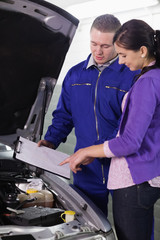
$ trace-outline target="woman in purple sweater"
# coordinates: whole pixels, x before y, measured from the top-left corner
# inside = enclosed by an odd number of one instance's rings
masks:
[[[119,56],[119,63],[128,66],[133,71],[141,68],[141,73],[137,77],[136,82],[124,98],[122,104],[123,111],[119,131],[117,137],[102,144],[81,149],[60,164],[69,163],[71,170],[76,173],[81,170],[81,164],[85,165],[91,163],[95,157],[112,157],[109,175],[108,188],[113,190],[113,213],[116,232],[119,240],[151,240],[154,204],[160,196],[160,31],[154,31],[148,24],[141,20],[131,20],[123,24],[114,37],[114,42],[115,48]]]

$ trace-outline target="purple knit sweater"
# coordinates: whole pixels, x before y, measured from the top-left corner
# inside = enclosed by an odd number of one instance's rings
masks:
[[[133,86],[130,90],[127,98],[122,116],[120,127],[120,136],[109,141],[109,147],[113,154],[118,157],[125,156],[134,182],[137,184],[147,181],[157,176],[160,176],[160,69],[152,69],[141,76],[138,80]]]

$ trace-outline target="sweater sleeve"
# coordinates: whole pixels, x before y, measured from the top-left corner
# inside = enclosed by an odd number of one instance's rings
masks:
[[[105,141],[103,145],[103,149],[105,154],[107,158],[115,157],[115,156],[111,151],[108,145],[108,141]]]
[[[145,135],[147,131],[152,120],[156,105],[156,99],[155,88],[151,77],[145,78],[143,77],[137,81],[129,92],[124,111],[122,117],[120,128],[120,135],[117,137],[109,141],[108,144],[110,150],[115,156],[119,157],[123,156],[127,156],[136,152],[137,152],[141,145]]]

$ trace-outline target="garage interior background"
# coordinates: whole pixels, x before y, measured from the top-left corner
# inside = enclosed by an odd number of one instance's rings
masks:
[[[79,25],[76,33],[66,57],[61,73],[57,82],[49,108],[45,118],[44,135],[49,124],[50,125],[52,117],[52,112],[56,107],[58,99],[61,89],[61,85],[65,75],[69,69],[71,67],[86,58],[90,52],[89,40],[89,33],[91,25],[96,16],[106,13],[110,13],[115,15],[120,20],[122,24],[126,21],[134,18],[143,20],[150,24],[155,30],[160,28],[160,0],[135,0],[131,2],[126,0],[111,0],[113,1],[105,0],[66,0],[47,0],[52,3],[64,9],[72,14],[80,20],[80,24]],[[68,154],[73,154],[75,142],[74,129],[69,136],[66,143],[59,146],[58,150],[64,152]],[[160,234],[160,200],[156,202],[155,213],[155,240],[158,240],[158,234]],[[110,197],[109,208],[109,219],[112,225],[113,223],[111,206],[112,202]]]

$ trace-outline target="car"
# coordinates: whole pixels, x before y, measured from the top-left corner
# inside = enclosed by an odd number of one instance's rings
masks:
[[[90,199],[72,184],[72,181],[35,164],[35,157],[32,157],[30,165],[16,157],[17,144],[21,136],[28,141],[35,143],[41,139],[43,132],[44,119],[48,109],[56,83],[62,68],[65,58],[75,34],[79,23],[79,20],[64,10],[46,1],[38,0],[0,0],[0,27],[1,31],[0,46],[0,157],[0,239],[5,240],[41,240],[39,239],[52,240],[60,239],[69,240],[79,240],[83,239],[88,240],[115,240],[115,235],[110,223],[103,213],[94,204]],[[66,217],[67,213],[72,213],[68,221]]]

